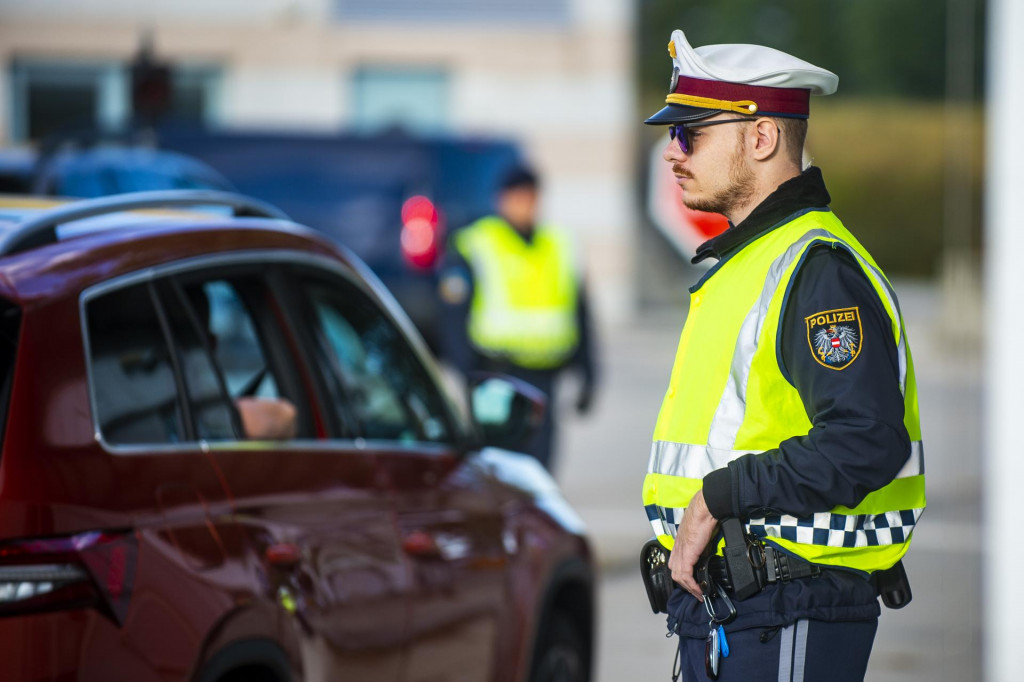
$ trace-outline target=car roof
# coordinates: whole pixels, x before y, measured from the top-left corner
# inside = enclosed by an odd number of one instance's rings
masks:
[[[346,254],[316,232],[287,220],[285,216],[235,217],[201,203],[201,210],[184,210],[175,207],[138,210],[118,209],[119,205],[128,206],[142,195],[195,195],[233,197],[243,205],[249,200],[257,207],[261,202],[225,193],[171,191],[156,193],[137,193],[84,201],[75,201],[25,196],[0,196],[0,292],[10,298],[25,300],[74,292],[127,273],[179,260],[235,251],[294,250],[328,258],[352,266]],[[105,205],[110,209],[77,219],[61,221],[51,227],[47,218],[75,217],[75,210],[92,207],[99,211]],[[18,241],[25,229],[35,224],[42,229]]]

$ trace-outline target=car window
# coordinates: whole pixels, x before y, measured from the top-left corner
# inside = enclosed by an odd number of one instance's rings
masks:
[[[309,279],[304,283],[304,297],[309,301],[325,365],[324,371],[340,385],[338,393],[346,404],[336,406],[343,421],[349,414],[356,420],[358,431],[364,438],[394,440],[405,442],[447,442],[452,440],[452,432],[440,393],[405,339],[387,316],[364,292],[342,280]]]
[[[184,416],[181,412],[169,349],[153,304],[153,299],[148,285],[143,284],[122,289],[91,299],[86,309],[90,354],[91,377],[100,432],[107,441],[114,444],[141,444],[174,443],[185,440]]]
[[[179,306],[168,305],[169,315],[180,350],[184,377],[199,437],[210,439],[230,439],[238,437],[282,439],[299,435],[301,416],[297,414],[291,419],[294,432],[282,432],[268,422],[281,409],[298,411],[298,401],[283,392],[277,369],[270,360],[266,343],[259,333],[255,307],[269,298],[266,288],[257,277],[235,279],[219,278],[186,280],[171,288],[169,295],[178,298]]]
[[[91,299],[86,308],[91,377],[99,428],[107,442],[119,445],[187,442],[191,440],[284,439],[309,436],[311,429],[308,410],[298,398],[294,375],[286,391],[278,377],[283,361],[271,362],[254,314],[252,301],[268,294],[258,278],[193,278],[185,280],[166,277],[155,282],[126,287]]]
[[[115,172],[107,167],[103,169],[95,169],[89,172],[69,172],[63,177],[48,177],[47,187],[42,188],[45,192],[62,196],[77,197],[99,197],[119,193],[119,188]]]

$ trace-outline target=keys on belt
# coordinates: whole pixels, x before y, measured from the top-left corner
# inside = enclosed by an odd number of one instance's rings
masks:
[[[718,676],[721,658],[728,657],[730,652],[724,626],[736,617],[736,608],[726,593],[724,587],[709,579],[706,571],[699,583],[703,597],[703,602],[709,616],[709,631],[705,641],[705,671],[710,680],[716,680]]]

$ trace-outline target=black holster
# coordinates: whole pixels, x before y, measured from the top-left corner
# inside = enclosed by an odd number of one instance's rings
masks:
[[[737,518],[732,517],[722,520],[721,526],[725,542],[723,553],[724,562],[735,599],[742,600],[759,593],[765,585],[761,575],[761,571],[756,570],[750,558],[751,552],[743,523]]]
[[[877,571],[871,575],[877,591],[886,607],[893,609],[899,609],[905,607],[912,599],[912,593],[907,575],[901,559],[892,567],[883,571]]]

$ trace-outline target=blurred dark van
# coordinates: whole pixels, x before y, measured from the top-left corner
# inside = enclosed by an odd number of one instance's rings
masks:
[[[160,131],[160,146],[200,160],[227,178],[238,191],[277,205],[297,222],[313,227],[354,251],[384,281],[432,347],[437,350],[437,315],[436,276],[447,233],[492,211],[495,192],[502,175],[522,158],[517,145],[508,140],[451,136],[420,136],[398,130],[372,135],[343,134],[313,135],[273,132],[217,132],[178,129]]]

